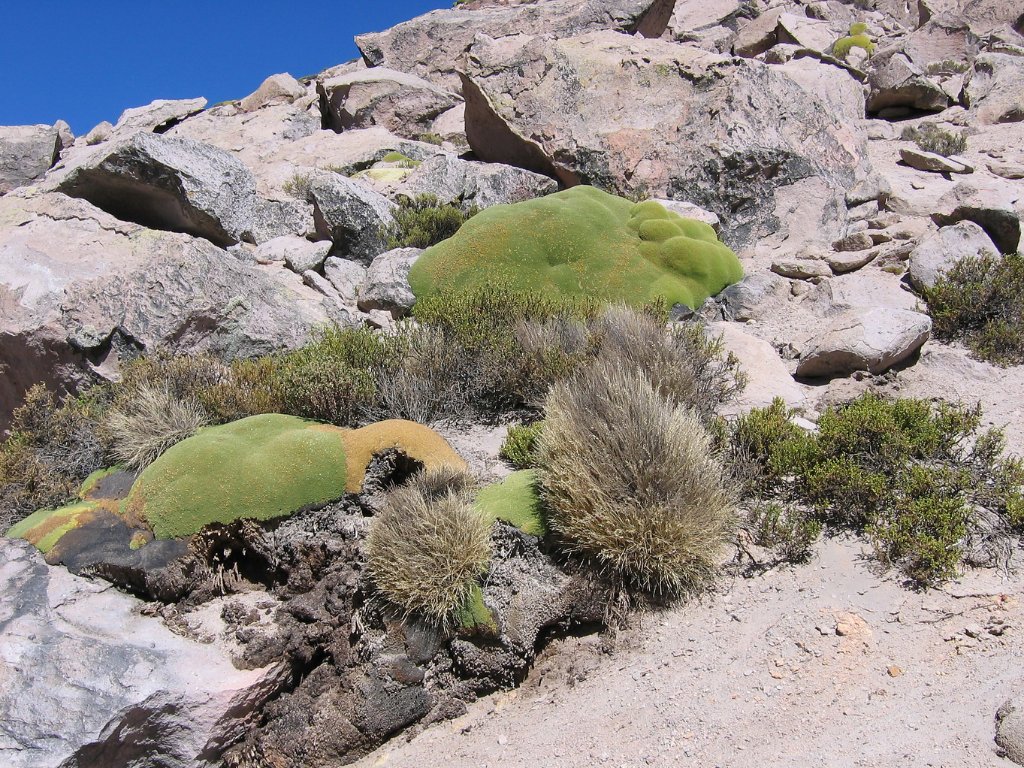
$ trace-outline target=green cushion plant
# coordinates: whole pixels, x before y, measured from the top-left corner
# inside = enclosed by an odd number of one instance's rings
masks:
[[[539,536],[545,535],[546,529],[541,509],[536,470],[528,469],[512,473],[502,481],[481,488],[475,499],[475,506],[484,516],[488,523],[500,520],[511,524],[528,534]]]
[[[712,227],[702,222],[683,218],[654,201],[635,203],[585,185],[548,196],[510,205],[492,206],[468,220],[454,236],[426,250],[410,271],[410,284],[418,300],[445,293],[455,294],[473,292],[485,285],[501,285],[518,292],[534,292],[554,298],[588,298],[640,306],[657,300],[694,307],[743,277],[742,266],[734,253],[719,241]]]

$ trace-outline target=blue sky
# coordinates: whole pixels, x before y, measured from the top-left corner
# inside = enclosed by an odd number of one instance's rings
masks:
[[[246,0],[3,0],[0,16],[0,125],[51,123],[60,118],[68,121],[77,135],[103,120],[115,121],[124,108],[143,105],[157,98],[188,98],[204,96],[212,103],[245,97],[269,74],[287,71],[299,78],[356,57],[359,53],[351,40],[355,34],[384,29],[432,9],[451,6],[450,0],[339,0],[328,2]]]

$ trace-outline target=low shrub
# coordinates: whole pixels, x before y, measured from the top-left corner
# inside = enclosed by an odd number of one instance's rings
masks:
[[[944,156],[956,155],[965,151],[967,147],[967,139],[965,133],[947,130],[934,123],[922,122],[919,126],[905,128],[901,135],[904,140],[913,141],[921,150]]]
[[[169,387],[143,385],[133,390],[123,391],[104,418],[104,427],[111,439],[111,453],[116,461],[129,469],[140,470],[149,465],[171,446],[191,436],[201,427],[209,423],[209,416],[192,394],[181,397],[172,394]]]
[[[467,220],[479,211],[475,207],[467,211],[450,204],[441,204],[435,195],[425,194],[414,198],[402,197],[394,214],[394,222],[385,229],[383,233],[389,249],[405,247],[427,248],[453,236]]]
[[[0,531],[4,531],[14,523],[39,509],[59,507],[74,498],[82,482],[93,472],[106,466],[107,447],[100,432],[100,419],[107,406],[108,392],[104,387],[95,387],[84,395],[57,398],[41,384],[33,387],[27,392],[23,404],[13,412],[10,434],[0,448]]]
[[[980,358],[999,365],[1014,365],[1024,363],[1024,306],[1021,301],[1024,290],[1024,255],[1012,254],[1002,257],[988,255],[964,258],[940,278],[933,287],[923,292],[933,323],[933,331],[937,338],[948,340],[961,340]]]
[[[536,450],[538,438],[543,428],[543,421],[539,421],[533,424],[523,424],[510,427],[500,449],[499,456],[516,468],[522,470],[531,468],[536,465]]]
[[[406,617],[416,616],[429,622],[449,627],[457,623],[459,612],[468,609],[479,579],[488,570],[491,553],[490,527],[484,517],[474,508],[467,480],[457,480],[451,472],[434,473],[424,472],[413,477],[410,482],[391,491],[384,497],[380,512],[375,516],[367,542],[367,570],[380,595]]]
[[[581,557],[614,582],[649,595],[672,597],[698,589],[715,574],[717,553],[733,531],[733,502],[723,482],[723,469],[714,454],[709,436],[695,413],[662,397],[643,373],[599,359],[570,379],[555,385],[545,404],[545,426],[538,440],[538,464],[549,525],[566,551]]]
[[[814,530],[811,522],[863,532],[870,538],[881,561],[900,567],[913,581],[927,586],[953,576],[963,562],[994,562],[1005,559],[1010,533],[1024,525],[1024,467],[1019,460],[1002,458],[1003,436],[999,430],[980,431],[981,410],[914,399],[885,400],[868,393],[844,405],[826,410],[819,419],[817,433],[806,433],[787,422],[791,414],[781,401],[738,419],[732,434],[732,456],[745,457],[757,470],[747,490],[754,515],[751,524],[757,535],[801,553]]]

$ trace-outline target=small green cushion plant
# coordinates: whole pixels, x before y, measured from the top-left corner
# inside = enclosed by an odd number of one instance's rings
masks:
[[[833,44],[831,54],[838,59],[844,59],[855,46],[864,50],[869,56],[874,53],[876,46],[869,36],[867,23],[859,22],[851,24],[848,35],[839,39]]]
[[[410,284],[417,298],[473,292],[485,285],[501,285],[518,292],[534,292],[555,298],[590,298],[639,306],[658,300],[693,308],[744,276],[737,256],[719,241],[712,227],[702,222],[681,217],[652,200],[637,204],[588,186],[580,186],[552,195],[515,204],[492,206],[473,217],[452,237],[426,250],[410,271]]]
[[[345,492],[347,475],[344,430],[282,414],[262,414],[219,426],[201,429],[196,435],[172,447],[141,474],[129,495],[126,511],[129,516],[149,523],[158,539],[191,535],[212,522],[226,523],[243,518],[266,520],[294,513],[300,509],[340,498]]]
[[[475,506],[484,516],[488,523],[500,520],[511,524],[528,534],[541,537],[547,532],[541,509],[537,473],[531,469],[516,471],[500,482],[481,488],[476,497]]]

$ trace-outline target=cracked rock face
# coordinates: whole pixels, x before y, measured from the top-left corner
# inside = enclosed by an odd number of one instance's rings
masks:
[[[0,196],[16,188],[29,184],[43,176],[57,161],[62,146],[62,142],[57,127],[42,125],[30,126],[0,126]]]
[[[0,763],[11,768],[85,768],[98,765],[133,767],[158,764],[170,768],[215,765],[222,750],[245,731],[263,704],[285,684],[283,664],[275,663],[256,669],[238,670],[219,646],[194,642],[173,633],[158,620],[138,614],[139,601],[113,589],[110,585],[73,576],[63,569],[48,567],[34,547],[20,540],[0,539],[0,572],[5,588],[0,594],[0,622],[4,640],[0,650]]]
[[[777,195],[796,183],[821,181],[825,194],[815,191],[819,229],[828,231],[858,173],[865,174],[864,138],[794,80],[762,63],[710,53],[692,45],[626,38],[614,32],[599,32],[571,38],[516,36],[493,41],[481,39],[470,49],[464,81],[467,137],[476,155],[484,161],[507,163],[550,175],[568,185],[588,183],[621,193],[683,199],[713,211],[722,218],[724,235],[732,247],[747,245],[779,228],[773,212]]]

